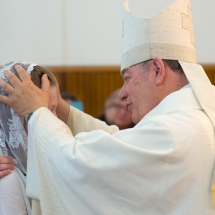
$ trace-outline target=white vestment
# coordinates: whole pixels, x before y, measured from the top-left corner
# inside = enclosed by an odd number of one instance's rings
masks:
[[[26,179],[22,172],[17,168],[15,168],[10,174],[0,179],[0,215],[30,215],[31,213],[31,207],[29,199],[26,196],[26,191],[25,193],[26,187]]]
[[[199,104],[189,84],[180,90],[169,95],[156,107],[150,112],[133,128],[119,131],[116,127],[109,127],[74,108],[70,112],[69,127],[59,120],[46,108],[41,108],[35,111],[29,123],[29,143],[32,150],[29,150],[28,163],[31,167],[35,165],[36,171],[36,180],[28,167],[27,188],[33,197],[40,200],[42,213],[53,215],[65,214],[70,215],[119,215],[123,214],[140,215],[215,215],[215,209],[211,205],[211,185],[214,163],[214,130],[212,124]]]

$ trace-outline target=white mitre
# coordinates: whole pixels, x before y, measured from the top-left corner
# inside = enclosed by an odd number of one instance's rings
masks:
[[[190,0],[176,0],[175,2],[158,14],[150,18],[140,18],[129,12],[128,2],[125,2],[124,7],[123,29],[122,42],[121,71],[126,68],[135,64],[158,57],[171,60],[178,60],[192,88],[202,107],[210,119],[215,130],[215,88],[210,82],[202,67],[196,63],[195,43]],[[212,187],[214,198],[214,206],[215,204],[215,170],[212,182]]]
[[[159,56],[163,59],[178,60],[192,63],[196,63],[195,43],[191,9],[189,0],[178,0],[157,15],[151,18],[146,18],[141,19],[129,12],[128,3],[127,1],[124,5],[123,36],[122,39],[122,55],[121,70],[125,69],[125,68],[130,66]]]

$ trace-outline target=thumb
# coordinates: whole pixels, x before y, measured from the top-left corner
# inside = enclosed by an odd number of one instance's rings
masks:
[[[43,92],[44,93],[49,95],[50,89],[50,82],[48,78],[47,74],[44,74],[41,79],[41,83],[42,81],[41,85],[41,89]]]
[[[41,89],[48,99],[49,99],[50,87],[50,82],[48,78],[47,74],[44,74],[41,79],[41,83],[42,81],[41,85]]]

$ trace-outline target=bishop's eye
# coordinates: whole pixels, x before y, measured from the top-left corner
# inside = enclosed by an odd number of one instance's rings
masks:
[[[126,76],[122,79],[124,79],[124,82],[129,82],[127,81],[131,78],[127,76]]]

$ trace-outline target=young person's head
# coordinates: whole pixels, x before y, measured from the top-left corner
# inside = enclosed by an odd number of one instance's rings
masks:
[[[57,95],[58,83],[56,78],[51,71],[43,67],[39,66],[34,66],[32,71],[31,72],[31,79],[34,84],[38,87],[41,88],[41,83],[42,85],[41,79],[44,74],[46,74],[47,75],[50,82],[50,87],[51,85],[50,91],[50,95],[48,107],[50,111],[52,111],[56,116],[57,100]]]
[[[18,115],[16,112],[7,105],[0,103],[0,155],[9,155],[15,159],[16,159],[18,168],[25,174],[27,165],[27,133],[25,125],[26,125],[26,120]],[[46,73],[50,82],[51,88],[49,103],[49,109],[56,115],[57,99],[57,92],[58,84],[57,80],[53,74],[47,69],[38,65],[25,62],[18,62],[16,63],[12,62],[3,66],[0,70],[0,77],[8,82],[7,78],[3,75],[5,70],[9,70],[15,74],[19,78],[18,74],[15,69],[15,65],[21,65],[27,72],[30,75],[33,82],[37,87],[41,88],[41,77]],[[9,96],[4,90],[5,89],[0,89],[0,94],[4,95]]]

